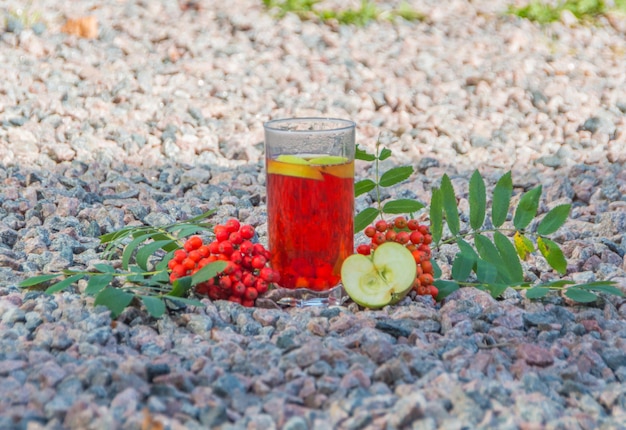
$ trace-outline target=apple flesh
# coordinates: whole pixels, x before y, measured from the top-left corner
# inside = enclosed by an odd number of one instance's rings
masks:
[[[344,288],[352,300],[361,306],[373,309],[381,308],[387,305],[396,303],[406,296],[411,289],[416,276],[416,264],[411,252],[402,245],[395,242],[386,242],[377,247],[369,257],[359,254],[352,255],[344,261],[341,270],[341,277]]]

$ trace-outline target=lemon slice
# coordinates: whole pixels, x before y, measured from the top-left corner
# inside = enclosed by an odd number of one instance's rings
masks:
[[[328,165],[345,164],[348,160],[347,158],[340,156],[327,155],[318,157],[307,160],[310,164],[319,165]]]
[[[326,174],[332,175],[341,178],[354,178],[354,163],[345,163],[347,164],[332,165],[324,166],[320,166],[321,171]]]
[[[275,160],[284,163],[303,165],[311,164],[305,159],[294,155],[282,154],[284,155],[279,155]]]
[[[267,160],[267,174],[275,174],[318,180],[323,180],[323,175],[318,168],[308,165],[304,159],[302,159],[306,164],[298,163],[290,163],[276,160]],[[288,156],[290,157],[299,158],[294,156]]]

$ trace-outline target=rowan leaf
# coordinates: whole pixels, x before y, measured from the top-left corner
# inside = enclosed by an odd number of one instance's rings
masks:
[[[459,282],[465,282],[473,270],[476,263],[476,259],[474,255],[466,253],[461,252],[456,255],[453,262],[451,270],[451,274],[453,279]]]
[[[104,289],[107,286],[111,283],[113,279],[113,275],[108,274],[104,275],[92,275],[89,279],[85,290],[85,294],[92,296],[94,296]]]
[[[514,235],[514,243],[518,256],[523,260],[525,260],[529,253],[535,252],[535,248],[533,242],[517,230]]]
[[[44,283],[56,278],[63,276],[63,273],[57,273],[53,274],[47,274],[34,276],[26,279],[20,282],[19,286],[23,288],[34,286]]]
[[[443,299],[451,294],[460,288],[460,286],[457,282],[445,280],[438,279],[433,282],[433,284],[438,290],[438,294],[436,299],[439,301]]]
[[[111,312],[111,317],[115,318],[120,315],[123,310],[127,307],[135,296],[118,288],[106,287],[95,297],[94,306],[102,305],[108,308]]]
[[[447,224],[450,230],[453,235],[458,235],[460,231],[460,223],[457,202],[454,189],[450,179],[446,173],[442,179],[440,188],[442,196],[442,201],[443,207],[446,217]]]
[[[542,237],[537,237],[537,243],[538,247],[541,253],[551,267],[563,276],[566,273],[567,263],[565,258],[560,248],[556,243],[549,239]]]
[[[470,225],[472,229],[477,230],[483,225],[486,214],[486,190],[484,181],[478,170],[475,170],[470,180],[469,187],[469,199],[470,221]]]
[[[354,225],[354,229],[355,233],[360,232],[372,223],[379,215],[379,211],[375,208],[369,207],[358,213],[355,218]]]
[[[192,276],[192,285],[196,285],[200,283],[204,282],[214,277],[225,269],[228,264],[224,261],[217,261],[210,263],[202,268]]]
[[[571,204],[563,204],[555,207],[548,212],[544,217],[539,224],[537,228],[537,233],[540,235],[548,235],[558,230],[566,221],[571,209]]]
[[[524,277],[523,270],[520,259],[515,248],[510,239],[497,230],[494,234],[494,242],[504,262],[504,267],[508,272],[510,276],[509,280],[513,283],[519,283],[523,281]]]
[[[158,297],[141,295],[139,297],[146,308],[146,309],[151,316],[155,318],[159,318],[165,313],[166,309],[165,303],[163,299]]]
[[[414,171],[412,166],[401,166],[399,167],[395,167],[388,170],[382,174],[379,181],[379,185],[383,187],[389,187],[397,184],[409,178]]]
[[[373,180],[369,179],[365,179],[359,181],[355,183],[354,187],[355,197],[357,197],[368,192],[372,190],[376,187],[376,184]]]
[[[84,274],[77,274],[68,277],[59,282],[52,285],[45,290],[45,294],[52,294],[63,290],[84,277]]]
[[[577,302],[584,303],[589,303],[597,300],[598,296],[594,293],[587,290],[574,287],[570,287],[565,290],[565,296]]]
[[[425,205],[415,200],[411,199],[398,199],[391,201],[387,202],[383,207],[383,212],[389,214],[393,214],[414,213],[420,210],[425,207]]]
[[[433,188],[432,192],[430,208],[429,214],[430,220],[430,227],[433,243],[437,244],[441,241],[443,229],[443,207],[442,194],[440,188]]]
[[[529,225],[536,215],[542,190],[542,186],[540,185],[525,193],[521,198],[515,211],[513,222],[516,229],[523,230]]]
[[[551,290],[550,288],[541,286],[535,286],[525,290],[525,294],[526,298],[531,299],[536,299],[541,298],[547,295]]]
[[[145,245],[138,250],[136,256],[136,261],[138,266],[147,271],[148,270],[147,265],[148,259],[155,254],[158,249],[163,249],[169,245],[176,242],[170,238],[166,240],[158,240]]]
[[[510,170],[498,180],[493,192],[492,209],[492,223],[496,228],[501,226],[506,220],[508,213],[513,189],[511,173]]]

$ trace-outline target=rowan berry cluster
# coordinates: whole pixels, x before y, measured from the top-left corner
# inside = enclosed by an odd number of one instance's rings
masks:
[[[252,307],[259,295],[265,293],[272,284],[279,281],[279,273],[267,266],[270,256],[269,252],[262,244],[251,242],[255,235],[255,229],[250,225],[241,225],[237,219],[229,219],[223,224],[219,224],[214,227],[215,241],[205,244],[200,236],[191,236],[185,241],[183,249],[176,250],[171,261],[167,264],[171,271],[170,278],[171,282],[181,277],[192,275],[211,262],[222,260],[227,262],[226,268],[216,276],[195,286],[196,293],[207,296],[213,300],[227,300],[241,304],[247,307]]]
[[[368,227],[364,230],[365,235],[371,239],[371,243],[357,246],[357,253],[364,255],[368,255],[381,244],[390,241],[394,241],[403,245],[412,253],[417,266],[417,275],[413,287],[418,295],[429,295],[436,297],[438,293],[438,289],[434,286],[433,267],[431,260],[431,251],[430,246],[432,239],[428,226],[419,224],[418,220],[412,219],[408,220],[404,217],[400,216],[391,221],[379,220],[375,224]]]

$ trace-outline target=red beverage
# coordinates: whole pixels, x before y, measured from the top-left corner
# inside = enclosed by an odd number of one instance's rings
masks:
[[[311,157],[286,156],[267,160],[267,199],[269,248],[272,255],[271,266],[280,273],[281,278],[279,284],[286,288],[307,288],[320,291],[328,290],[339,283],[341,266],[345,258],[353,253],[354,221],[354,161],[347,162],[345,158],[318,155]]]

